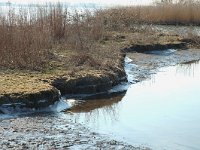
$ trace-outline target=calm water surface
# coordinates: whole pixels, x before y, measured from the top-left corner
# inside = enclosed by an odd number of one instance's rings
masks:
[[[74,122],[79,122],[84,124],[93,130],[137,146],[146,146],[157,150],[199,150],[200,148],[200,62],[192,62],[190,63],[172,67],[162,68],[157,74],[152,76],[151,79],[143,81],[143,82],[131,85],[124,97],[120,96],[108,99],[96,100],[91,101],[80,104],[73,109],[72,108],[73,115],[66,115],[66,118],[74,119]]]

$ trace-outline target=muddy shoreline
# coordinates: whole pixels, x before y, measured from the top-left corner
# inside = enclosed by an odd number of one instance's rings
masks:
[[[64,115],[73,115],[74,110],[72,108],[68,114],[58,113],[54,113],[26,115],[20,115],[16,117],[9,119],[0,119],[0,144],[3,149],[73,149],[91,149],[89,150],[98,149],[114,149],[118,150],[122,149],[133,150],[150,150],[150,148],[144,147],[135,147],[126,143],[113,139],[111,139],[105,135],[99,134],[87,128],[82,125],[64,117]],[[131,58],[133,64],[132,73],[134,79],[138,82],[148,78],[153,74],[157,72],[159,68],[167,66],[190,62],[190,61],[199,60],[200,56],[200,53],[198,49],[191,49],[189,50],[178,50],[170,55],[166,56],[157,55],[153,54],[137,53],[127,53],[127,57]]]
[[[139,82],[151,77],[151,75],[157,73],[161,67],[166,67],[171,66],[184,64],[189,62],[196,61],[200,60],[200,53],[199,49],[188,49],[182,50],[178,49],[171,54],[169,55],[147,54],[149,53],[127,53],[127,57],[129,57],[132,61],[132,63],[136,66],[131,70],[134,72],[133,77],[138,82]]]
[[[170,33],[153,32],[152,34],[140,33],[113,33],[107,37],[105,41],[98,47],[103,51],[89,52],[93,55],[99,52],[100,57],[105,59],[100,62],[96,62],[88,53],[83,55],[78,52],[72,51],[55,51],[56,59],[50,63],[49,69],[45,72],[36,72],[9,70],[0,72],[0,106],[9,104],[13,105],[21,103],[23,106],[37,109],[47,107],[60,100],[61,96],[66,95],[72,95],[68,98],[72,98],[77,95],[91,94],[93,97],[106,95],[114,87],[123,82],[127,82],[127,76],[124,68],[125,64],[125,57],[128,56],[133,60],[133,63],[139,66],[143,64],[142,68],[137,68],[133,71],[135,76],[137,77],[134,82],[140,81],[143,77],[145,79],[151,71],[155,72],[155,68],[190,61],[199,59],[198,52],[199,51],[191,48],[196,46],[190,40],[186,40],[178,35]],[[171,57],[162,57],[148,54],[155,50],[162,53],[163,51],[168,50],[176,51]],[[68,70],[66,67],[67,60],[71,60],[74,56],[76,58],[73,62],[79,64],[70,64]],[[75,62],[80,58],[81,62]],[[107,52],[105,58],[103,54]],[[196,54],[192,54],[193,50]],[[116,46],[112,47],[114,43]]]
[[[181,41],[177,35],[170,35],[156,34],[157,42],[153,41],[153,43],[149,44],[134,44],[125,47],[120,50],[116,60],[117,64],[109,69],[105,70],[91,70],[91,72],[80,72],[80,76],[78,73],[76,76],[65,73],[56,75],[56,74],[51,76],[47,75],[39,74],[19,74],[21,75],[16,74],[15,78],[18,79],[12,79],[14,75],[5,74],[1,75],[2,77],[2,82],[6,84],[10,81],[14,80],[13,84],[19,84],[14,90],[8,91],[9,86],[3,90],[3,93],[0,93],[0,105],[9,104],[21,103],[26,106],[32,108],[39,108],[46,107],[53,104],[60,99],[61,95],[78,94],[91,94],[95,95],[95,94],[99,95],[99,93],[104,93],[104,96],[111,89],[115,86],[120,84],[122,82],[127,82],[126,74],[124,68],[124,60],[127,54],[131,52],[135,54],[138,53],[142,53],[146,51],[150,51],[154,49],[163,50],[171,48],[180,49],[180,48],[185,49],[187,48],[187,43]],[[27,89],[26,86],[21,89],[17,88],[23,86],[27,83]],[[170,40],[166,42],[162,42],[167,39],[166,38]],[[22,79],[25,83],[20,84]],[[134,56],[137,58],[137,55]]]
[[[79,76],[73,77],[66,74],[58,76],[48,77],[43,77],[43,75],[36,75],[42,77],[35,77],[39,79],[34,79],[33,75],[29,75],[24,79],[28,80],[27,83],[31,84],[28,86],[32,86],[31,82],[32,83],[37,82],[34,86],[35,91],[33,90],[26,91],[26,88],[23,92],[23,89],[13,93],[12,91],[7,93],[0,93],[0,105],[11,104],[15,105],[21,103],[22,105],[26,105],[26,107],[33,108],[43,108],[53,104],[58,101],[59,101],[62,95],[73,94],[73,95],[80,94],[92,94],[105,93],[113,87],[117,85],[122,82],[127,82],[126,75],[124,68],[124,63],[125,53],[121,51],[120,55],[118,67],[111,68],[110,71],[101,70],[103,71],[94,71],[88,72]],[[9,74],[4,74],[2,80],[3,82],[8,80],[12,80],[12,75],[9,79]],[[23,77],[27,75],[25,74],[19,76],[19,80],[18,84],[20,84],[20,80],[23,80]],[[27,78],[30,78],[30,82]],[[39,88],[41,83],[41,88]],[[5,75],[5,80],[4,78]]]
[[[0,144],[2,150],[13,149],[87,149],[91,150],[98,149],[103,149],[107,150],[114,149],[118,150],[122,149],[133,150],[148,150],[145,148],[140,148],[134,147],[125,143],[110,139],[104,135],[99,135],[98,133],[92,132],[88,129],[78,123],[74,124],[71,120],[66,120],[61,116],[57,114],[45,114],[43,115],[41,114],[36,116],[26,116],[20,117],[16,119],[12,119],[0,120],[1,124],[0,125]]]
[[[67,119],[62,115],[66,115],[61,112],[59,113],[41,114],[27,115],[23,115],[19,116],[9,119],[0,119],[0,143],[3,149],[92,149],[116,149],[139,150],[149,150],[149,148],[143,147],[135,147],[126,143],[111,139],[105,135],[99,134],[94,132],[80,124],[76,123],[69,119]],[[160,55],[152,53],[148,54],[149,53],[137,52],[127,53],[127,57],[132,61],[128,62],[134,65],[131,70],[133,79],[137,82],[150,78],[152,74],[154,74],[162,67],[185,63],[200,59],[200,53],[199,49],[194,49],[182,50],[176,49],[178,50],[174,51],[169,55]],[[72,115],[75,110],[71,109],[72,113],[70,111],[68,115]]]

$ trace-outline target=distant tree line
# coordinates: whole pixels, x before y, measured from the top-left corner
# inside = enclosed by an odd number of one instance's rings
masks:
[[[181,4],[179,3],[183,4],[187,4],[196,3],[200,3],[200,0],[155,0],[154,3],[157,4]]]

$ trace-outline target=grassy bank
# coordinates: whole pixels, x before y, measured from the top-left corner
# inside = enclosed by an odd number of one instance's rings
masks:
[[[58,3],[57,5],[53,5],[49,4],[44,6],[40,6],[16,8],[9,7],[8,14],[0,13],[0,100],[0,104],[5,102],[9,103],[15,101],[30,101],[37,107],[42,104],[36,102],[46,98],[50,100],[50,104],[58,100],[60,95],[59,90],[63,94],[83,94],[104,92],[110,89],[114,86],[125,80],[126,76],[124,69],[124,64],[125,50],[132,49],[136,46],[148,48],[156,46],[163,49],[170,45],[181,45],[185,42],[194,42],[192,38],[184,39],[174,34],[165,34],[157,33],[151,27],[144,28],[135,24],[138,20],[134,18],[134,11],[137,7],[127,9],[120,8],[90,11],[86,9],[81,12],[77,10],[70,10]]]

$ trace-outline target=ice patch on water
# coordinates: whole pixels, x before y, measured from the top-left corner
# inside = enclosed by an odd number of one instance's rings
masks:
[[[73,100],[66,100],[63,98],[61,98],[60,101],[55,102],[54,104],[49,106],[45,108],[38,109],[32,108],[28,108],[24,105],[26,104],[19,103],[11,104],[7,104],[0,106],[0,119],[10,118],[14,118],[18,116],[27,115],[37,113],[55,113],[63,111],[68,109],[72,107],[75,103],[73,103]]]
[[[125,70],[127,77],[128,82],[123,82],[120,84],[114,87],[110,90],[109,89],[109,93],[115,93],[125,91],[129,88],[131,84],[133,84],[137,82],[137,79],[136,81],[132,73],[133,68],[137,68],[138,66],[135,64],[133,64],[133,60],[128,57],[125,57]]]
[[[131,73],[133,73],[132,69],[133,71],[133,68],[137,68],[139,67],[135,64],[133,64],[133,60],[127,57],[125,57],[125,71],[127,75],[127,78],[128,82],[132,84],[137,82],[137,80],[135,79],[133,74]]]
[[[114,87],[110,90],[107,92],[112,93],[116,93],[125,91],[129,88],[130,84],[131,83],[123,82],[125,83],[121,83],[121,84]]]

